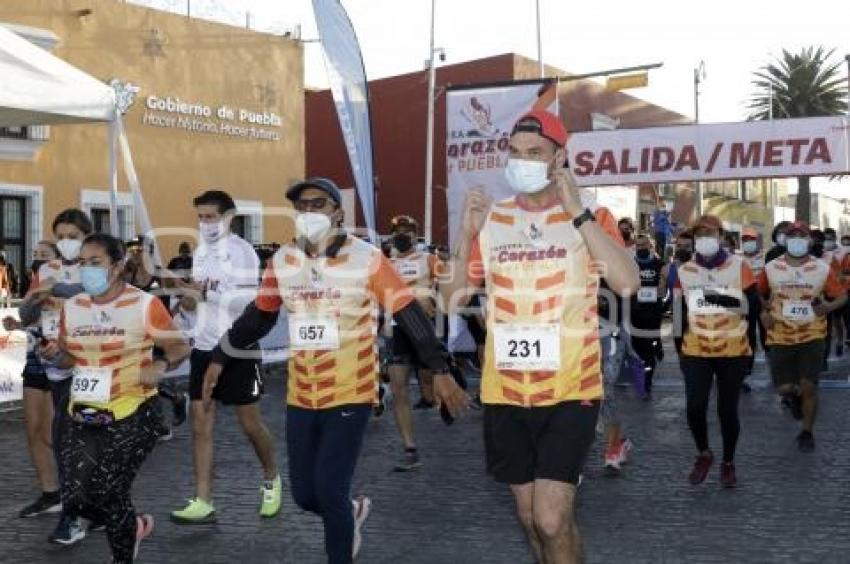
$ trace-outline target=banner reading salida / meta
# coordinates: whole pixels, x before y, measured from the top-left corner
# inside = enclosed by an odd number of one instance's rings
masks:
[[[652,128],[628,130],[584,132],[571,135],[567,145],[569,162],[580,186],[591,186],[770,177],[784,177],[839,174],[850,171],[850,120],[842,116]]]
[[[532,109],[546,109],[557,114],[556,84],[551,79],[513,85],[449,90],[447,94],[447,202],[449,226],[449,239],[452,246],[460,224],[460,218],[467,193],[472,187],[480,187],[489,193],[496,200],[508,197],[513,193],[505,180],[504,171],[509,154],[509,138],[512,127],[518,118]]]

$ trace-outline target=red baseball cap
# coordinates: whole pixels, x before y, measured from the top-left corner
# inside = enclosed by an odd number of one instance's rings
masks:
[[[786,232],[789,236],[793,232],[800,232],[807,236],[811,235],[810,234],[810,230],[809,226],[805,222],[799,221],[794,221],[789,227]]]
[[[517,132],[524,131],[537,133],[553,142],[559,147],[564,147],[567,141],[568,133],[564,125],[558,116],[545,110],[537,109],[528,112],[517,120],[512,130],[512,135]]]

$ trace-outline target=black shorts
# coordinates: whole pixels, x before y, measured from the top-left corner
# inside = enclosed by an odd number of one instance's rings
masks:
[[[249,358],[243,359],[232,358],[225,365],[218,382],[213,391],[213,398],[225,405],[247,405],[255,403],[261,399],[263,392],[263,383],[258,359]],[[211,360],[212,352],[193,349],[190,356],[190,369],[189,392],[191,401],[199,401],[202,397],[204,374]]]
[[[795,345],[785,345],[775,344],[771,345],[767,355],[773,383],[776,387],[799,384],[802,380],[817,383],[823,367],[823,360],[826,348],[826,344],[823,338]]]
[[[419,366],[419,358],[415,346],[406,333],[406,332],[394,325],[391,339],[389,360],[388,364],[394,365]]]
[[[25,370],[22,375],[23,379],[23,387],[28,388],[35,389],[46,392],[50,391],[50,384],[45,371],[27,371]]]
[[[527,408],[507,405],[485,405],[484,416],[484,436],[487,470],[498,482],[516,485],[528,483],[538,479],[547,479],[576,484],[596,434],[596,426],[600,405],[600,401],[569,401],[552,406]]]

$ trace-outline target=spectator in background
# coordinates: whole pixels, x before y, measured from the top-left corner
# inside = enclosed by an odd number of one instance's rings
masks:
[[[726,232],[721,243],[722,248],[729,254],[735,254],[737,247],[737,241],[734,234],[730,232]]]
[[[191,279],[192,261],[192,252],[190,244],[184,241],[179,244],[178,251],[178,255],[170,260],[167,266],[168,270],[172,272],[174,276],[179,278],[187,282]]]
[[[658,203],[657,209],[653,212],[651,220],[655,238],[657,252],[663,261],[666,256],[666,248],[667,242],[672,233],[671,220],[664,201],[660,200]]]
[[[623,217],[618,222],[618,228],[625,245],[626,249],[633,253],[635,248],[634,231],[634,227],[633,220],[628,217]]]
[[[768,263],[777,258],[784,255],[786,251],[785,245],[786,243],[787,232],[791,225],[791,221],[780,221],[774,228],[772,232],[771,238],[774,244],[772,248],[768,250],[765,256],[765,263]]]
[[[12,294],[12,287],[10,271],[6,261],[5,254],[3,251],[0,255],[0,307],[6,308],[10,307]]]

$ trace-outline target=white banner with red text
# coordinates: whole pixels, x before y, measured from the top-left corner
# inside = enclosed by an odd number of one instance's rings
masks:
[[[650,128],[626,130],[582,132],[571,135],[567,145],[569,164],[580,186],[626,185],[685,181],[831,175],[850,172],[850,120],[843,116],[824,117]]]

